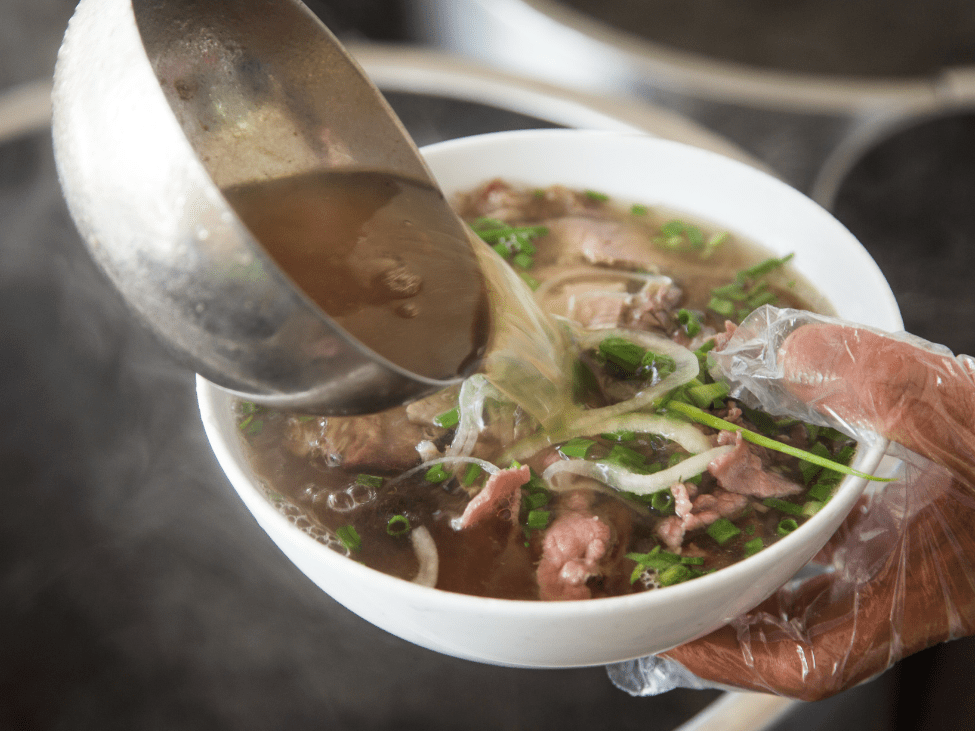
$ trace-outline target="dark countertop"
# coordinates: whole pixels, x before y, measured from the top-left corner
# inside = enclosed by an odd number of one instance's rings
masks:
[[[0,145],[0,397],[7,423],[0,440],[0,729],[448,729],[452,728],[559,729],[670,729],[718,696],[713,692],[675,691],[655,699],[631,698],[612,687],[602,668],[554,671],[504,669],[448,658],[408,644],[358,619],[313,586],[274,547],[233,493],[208,448],[196,410],[192,376],[137,325],[82,247],[63,203],[55,176],[48,132]],[[838,729],[952,728],[938,712],[950,707],[970,726],[972,643],[964,640],[917,656],[876,682],[824,703],[806,705],[781,728]],[[975,311],[969,289],[950,297],[956,333],[937,328],[944,271],[964,285],[959,260],[970,272],[972,229],[951,228],[947,243],[901,244],[896,256],[886,249],[884,228],[857,216],[859,197],[876,186],[867,176],[842,192],[845,220],[879,259],[916,334],[940,339],[958,350],[975,351]],[[0,9],[0,88],[49,75],[58,41],[73,5],[70,0],[7,0]],[[397,40],[400,30],[397,3],[347,1],[316,8],[351,37]],[[489,120],[490,125],[517,125],[520,120]]]

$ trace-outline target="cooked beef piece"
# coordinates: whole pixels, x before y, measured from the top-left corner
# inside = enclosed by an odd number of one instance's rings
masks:
[[[718,445],[735,444],[734,449],[715,458],[710,464],[708,469],[722,487],[730,492],[762,498],[795,495],[804,491],[804,487],[778,474],[765,469],[761,458],[754,447],[744,440],[741,432],[721,431],[718,436]]]
[[[530,467],[526,465],[519,468],[505,469],[491,476],[483,487],[468,504],[455,526],[460,530],[476,524],[485,518],[508,510],[515,521],[517,521],[521,493],[520,488],[530,480]]]
[[[587,583],[590,578],[600,574],[599,564],[609,551],[612,529],[589,511],[587,496],[579,492],[569,496],[566,510],[557,517],[548,528],[544,536],[542,557],[537,572],[540,599],[547,600],[585,599],[592,597],[592,592]]]

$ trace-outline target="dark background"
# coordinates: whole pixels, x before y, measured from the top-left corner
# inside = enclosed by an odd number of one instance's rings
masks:
[[[717,692],[675,691],[659,698],[633,699],[612,687],[602,668],[559,671],[507,670],[443,657],[399,640],[358,619],[323,594],[286,561],[244,510],[215,463],[199,424],[191,374],[179,366],[132,318],[83,250],[59,194],[47,131],[0,145],[0,406],[5,421],[0,446],[0,729],[492,729],[671,729],[717,698]],[[835,211],[874,254],[895,290],[910,331],[964,352],[975,352],[972,294],[975,126],[965,111],[914,125],[864,158],[839,189]],[[781,729],[914,729],[973,728],[972,642],[964,640],[914,656],[876,682],[821,704],[805,704]],[[69,0],[5,0],[0,7],[0,89],[51,76],[56,49],[74,4]],[[344,40],[407,41],[404,4],[381,0],[309,3]],[[408,127],[441,119],[445,136],[534,123],[490,110],[459,125],[451,107],[431,110],[428,100],[394,100]]]

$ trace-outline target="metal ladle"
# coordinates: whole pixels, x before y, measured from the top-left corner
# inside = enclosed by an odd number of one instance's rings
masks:
[[[298,0],[81,0],[70,23],[57,61],[53,98],[53,134],[58,173],[72,217],[94,257],[131,306],[180,357],[208,380],[245,398],[276,407],[335,414],[378,411],[437,390],[467,374],[478,362],[484,303],[472,301],[431,317],[423,326],[472,345],[469,357],[418,373],[398,359],[397,347],[367,347],[325,312],[261,244],[228,201],[225,191],[237,185],[346,171],[379,171],[416,184],[428,190],[440,239],[452,242],[445,260],[458,263],[449,282],[424,280],[423,286],[482,292],[484,285],[463,223],[451,212],[413,142],[380,93],[326,27]]]

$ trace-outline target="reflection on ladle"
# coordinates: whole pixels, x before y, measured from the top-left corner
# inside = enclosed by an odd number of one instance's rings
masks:
[[[449,210],[415,146],[379,92],[320,21],[299,0],[82,0],[71,22],[57,64],[53,101],[56,160],[69,208],[92,253],[124,296],[164,341],[202,375],[226,389],[265,404],[324,413],[375,411],[439,389],[477,366],[487,335],[483,283],[464,225]],[[301,215],[332,235],[344,225],[345,264],[330,253],[317,256],[328,286],[314,276],[304,254],[290,247],[294,260],[268,250],[254,210],[281,208],[254,201],[259,189],[288,202],[294,228],[299,199],[309,206]],[[390,309],[369,296],[357,313],[323,310],[322,290],[348,277],[360,279],[384,257],[423,285]],[[295,185],[355,179],[358,189],[396,179],[400,192],[352,227],[337,212],[345,201],[334,202],[329,216]],[[396,279],[394,268],[376,272],[400,296],[411,289]],[[368,261],[359,262],[358,240],[365,236]],[[375,325],[363,321],[390,310],[394,315]],[[406,234],[408,220],[422,234]],[[437,345],[426,339],[435,328]],[[395,210],[415,207],[406,217]]]

